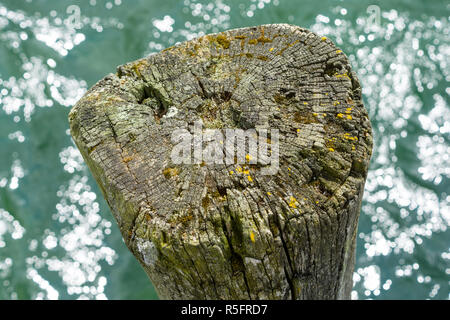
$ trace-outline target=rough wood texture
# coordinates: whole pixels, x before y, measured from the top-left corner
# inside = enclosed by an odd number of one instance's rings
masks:
[[[282,24],[273,24],[227,31],[182,43],[156,54],[118,67],[116,74],[109,74],[88,91],[72,110],[69,117],[72,136],[100,187],[117,221],[126,244],[140,262],[163,299],[348,299],[351,291],[358,217],[372,146],[370,122],[362,103],[360,85],[345,55],[329,40],[299,27]],[[177,128],[192,130],[192,123],[201,118],[206,128],[278,128],[280,135],[280,169],[276,175],[262,175],[258,165],[173,165],[170,156],[173,145],[171,134]]]

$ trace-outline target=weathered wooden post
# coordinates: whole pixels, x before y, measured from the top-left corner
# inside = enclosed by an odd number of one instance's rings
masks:
[[[232,30],[206,36],[176,45],[159,53],[118,67],[117,73],[108,75],[87,92],[69,114],[71,133],[110,207],[128,247],[140,262],[163,299],[350,299],[358,218],[372,147],[370,122],[362,103],[360,85],[345,55],[329,40],[299,27],[283,24],[274,24]],[[279,158],[278,168],[270,175],[262,171],[271,165],[252,161],[255,155],[245,154],[245,164],[234,155],[234,163],[209,164],[195,155],[200,144],[200,157],[205,155],[206,141],[195,144],[195,126],[201,119],[203,129],[217,129],[225,135],[225,129],[257,129],[255,134],[266,128],[269,135],[258,143],[267,145]],[[174,132],[182,132],[181,139],[194,137],[193,158],[190,145],[183,164],[174,160]],[[273,142],[278,137],[278,151]]]

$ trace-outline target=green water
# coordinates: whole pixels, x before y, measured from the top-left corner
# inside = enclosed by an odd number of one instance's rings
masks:
[[[352,297],[356,299],[448,299],[450,274],[450,226],[450,119],[449,96],[450,63],[449,22],[450,4],[446,1],[380,1],[374,8],[369,1],[295,1],[291,0],[225,1],[137,1],[116,0],[52,1],[0,0],[0,299],[156,299],[156,294],[143,271],[124,244],[107,206],[69,135],[67,117],[70,108],[90,86],[124,62],[137,59],[181,41],[207,33],[238,27],[283,22],[306,27],[333,40],[348,56],[362,83],[364,100],[372,122],[374,134],[374,152],[367,181],[359,226],[356,264]]]

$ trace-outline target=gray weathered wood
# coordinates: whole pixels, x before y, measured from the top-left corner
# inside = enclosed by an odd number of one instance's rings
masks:
[[[71,111],[69,117],[72,136],[103,193],[119,226],[125,242],[146,271],[161,298],[168,299],[348,299],[351,292],[358,218],[372,147],[371,127],[361,96],[360,85],[344,53],[329,40],[299,27],[283,24],[272,24],[209,35],[176,45],[159,53],[118,67],[116,74],[109,74],[88,91]],[[175,129],[184,128],[192,130],[192,123],[201,118],[206,128],[278,128],[280,133],[280,169],[276,175],[262,175],[260,165],[236,165],[174,164],[169,156],[174,145],[170,136]]]

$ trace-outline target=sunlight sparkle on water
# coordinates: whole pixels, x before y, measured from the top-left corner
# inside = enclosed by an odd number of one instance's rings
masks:
[[[72,74],[71,65],[78,57],[87,70],[92,66],[83,57],[95,46],[96,50],[117,51],[113,65],[95,65],[96,72],[114,72],[115,64],[128,56],[136,58],[157,52],[179,42],[242,25],[254,25],[278,21],[300,25],[334,41],[348,57],[362,84],[364,102],[373,125],[374,151],[365,189],[358,233],[357,261],[353,279],[352,299],[401,298],[404,292],[426,292],[420,298],[448,298],[448,283],[450,252],[448,246],[448,227],[450,223],[450,196],[447,189],[450,175],[450,115],[448,102],[450,73],[450,47],[448,43],[449,20],[426,14],[419,20],[406,11],[380,8],[379,22],[363,9],[357,12],[343,3],[318,11],[305,23],[302,9],[286,0],[241,0],[234,5],[224,0],[205,1],[183,0],[177,8],[160,10],[154,7],[139,25],[130,25],[132,12],[124,9],[128,4],[120,0],[91,0],[85,4],[69,4],[37,14],[0,5],[0,43],[9,62],[2,61],[0,72],[0,119],[9,150],[2,154],[5,162],[0,171],[0,238],[0,298],[15,299],[20,296],[14,286],[23,278],[14,270],[23,270],[29,285],[30,299],[107,299],[110,267],[116,267],[122,257],[106,243],[115,233],[107,207],[102,213],[100,195],[92,187],[94,183],[77,148],[69,139],[67,131],[50,133],[68,138],[53,150],[45,143],[49,136],[37,138],[35,117],[46,113],[49,127],[66,120],[66,115],[53,121],[61,108],[67,111],[86,91],[93,81]],[[32,174],[47,162],[56,160],[58,164],[52,172],[41,173],[57,178],[47,187],[31,180]],[[141,26],[149,33],[142,38],[143,45],[139,52],[131,51],[126,31]],[[48,218],[36,232],[34,215],[42,209],[40,219]],[[114,41],[114,50],[102,43],[112,33]],[[41,193],[42,201],[32,202],[33,193]],[[39,207],[43,201],[50,201],[50,210]],[[101,76],[89,74],[96,82]],[[35,165],[28,158],[40,159]],[[26,211],[30,203],[36,206]]]

